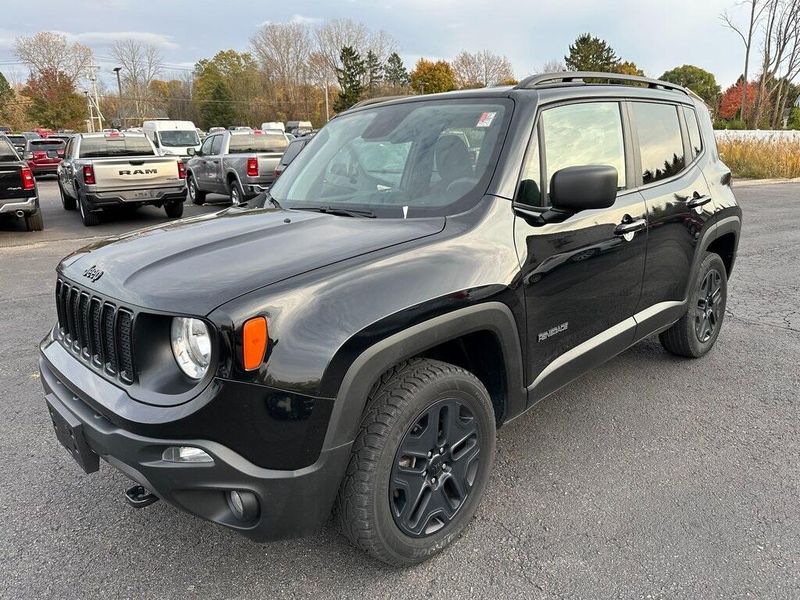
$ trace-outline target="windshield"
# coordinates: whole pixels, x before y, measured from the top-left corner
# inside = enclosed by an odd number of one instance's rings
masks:
[[[130,137],[121,135],[113,137],[87,137],[82,139],[80,143],[80,158],[87,158],[118,157],[141,156],[153,156],[154,152],[150,143],[144,136]]]
[[[415,101],[363,110],[335,118],[319,132],[269,191],[284,208],[309,208],[358,209],[372,211],[376,216],[397,218],[451,214],[463,210],[485,191],[499,152],[498,140],[506,128],[511,106],[510,99],[492,98]]]
[[[199,137],[196,130],[163,130],[158,132],[162,146],[171,147],[183,147],[196,146],[200,144]]]
[[[282,133],[254,133],[230,135],[229,153],[234,154],[238,153],[283,152],[288,143],[285,137]]]
[[[0,161],[15,161],[19,160],[15,150],[7,141],[0,136]]]

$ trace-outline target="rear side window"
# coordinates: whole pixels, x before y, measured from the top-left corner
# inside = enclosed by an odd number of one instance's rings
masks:
[[[89,137],[83,138],[80,144],[79,153],[80,158],[124,157],[131,156],[151,156],[155,154],[149,141],[144,136],[138,137],[119,136],[113,137],[105,137]]]
[[[283,152],[289,144],[283,134],[257,134],[253,133],[244,135],[231,135],[229,146],[229,154],[246,153],[271,152]]]
[[[19,159],[12,145],[5,139],[0,137],[0,161],[15,161],[19,160]]]
[[[618,175],[618,189],[626,188],[625,155],[622,122],[619,102],[593,102],[559,106],[544,110],[539,119],[537,126],[541,131],[539,136],[534,136],[525,161],[518,193],[518,201],[534,206],[548,206],[549,182],[557,171],[573,166],[608,165],[616,168]],[[539,181],[545,188],[545,195],[542,199],[539,189]],[[546,172],[540,178],[540,165],[544,166]],[[543,148],[538,147],[539,140],[543,140]]]
[[[637,132],[641,158],[643,184],[648,184],[671,177],[683,170],[686,163],[683,144],[678,116],[678,107],[674,105],[653,103],[633,102],[632,106]]]
[[[305,145],[305,141],[292,141],[288,146],[281,160],[281,164],[287,165],[290,164],[299,153]]]
[[[690,144],[692,152],[692,158],[696,157],[702,152],[703,146],[697,116],[694,110],[688,107],[683,108],[687,126]]]

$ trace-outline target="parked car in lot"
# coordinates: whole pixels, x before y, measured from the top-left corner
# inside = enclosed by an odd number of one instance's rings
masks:
[[[277,179],[308,143],[312,138],[312,136],[304,136],[304,137],[292,139],[289,143],[279,161],[275,169],[274,174],[275,179]]]
[[[275,170],[282,155],[287,146],[287,140],[281,132],[264,132],[260,130],[239,129],[210,133],[204,141],[200,150],[196,153],[190,150],[191,157],[186,164],[188,195],[194,204],[203,204],[208,193],[230,194],[232,204],[237,205],[268,189],[275,178]]]
[[[99,212],[112,207],[152,205],[164,208],[170,218],[181,218],[186,194],[184,163],[174,157],[157,157],[154,147],[144,134],[115,132],[78,134],[68,142],[63,160],[58,167],[58,182],[62,203],[66,210],[73,210],[78,207],[83,224],[90,227],[99,223]]]
[[[41,379],[56,434],[86,473],[98,470],[100,456],[136,482],[126,495],[138,507],[159,499],[260,541],[309,532],[325,522],[333,507],[342,530],[355,545],[388,564],[407,565],[424,561],[456,540],[475,513],[492,471],[496,430],[575,378],[654,333],[675,356],[699,358],[711,349],[720,335],[742,216],[731,189],[731,173],[718,156],[708,108],[689,90],[663,81],[604,73],[556,73],[525,78],[519,85],[414,97],[364,107],[339,115],[319,132],[265,196],[265,208],[226,211],[95,244],[63,260],[56,273],[57,324],[41,343]],[[84,499],[64,501],[93,505],[90,487]]]
[[[28,139],[24,136],[20,134],[10,134],[5,137],[12,145],[19,156],[22,157],[24,154]]]
[[[38,192],[34,176],[30,168],[21,158],[7,138],[0,133],[0,218],[15,218],[23,220],[28,231],[40,231],[43,227],[43,221],[39,203]]]
[[[198,131],[193,122],[176,120],[159,119],[143,121],[142,129],[145,134],[155,146],[157,154],[161,156],[178,156],[185,157],[189,155],[189,149],[197,150],[200,146],[200,138]]]
[[[47,138],[28,140],[23,158],[27,161],[35,177],[46,175],[57,175],[57,169],[64,155],[66,143],[63,139],[49,137]]]

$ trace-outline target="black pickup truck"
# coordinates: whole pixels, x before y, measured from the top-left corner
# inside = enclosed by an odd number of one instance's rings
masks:
[[[332,511],[351,542],[388,564],[407,565],[423,561],[456,540],[474,515],[492,470],[496,428],[518,417],[555,390],[654,333],[670,353],[694,359],[708,353],[720,335],[742,216],[731,189],[731,173],[718,156],[708,108],[688,90],[662,81],[598,73],[559,73],[529,77],[515,86],[404,98],[344,112],[319,131],[255,209],[238,207],[97,242],[65,258],[58,267],[55,292],[58,322],[41,343],[41,379],[57,436],[86,472],[97,471],[100,457],[136,482],[125,494],[138,507],[159,499],[260,541],[302,534],[321,526]],[[91,506],[97,488],[87,487],[85,499],[65,499]]]
[[[5,136],[0,135],[0,218],[15,218],[22,219],[28,231],[39,231],[43,229],[43,221],[39,203],[37,187],[33,172],[25,161],[21,160],[14,147]]]

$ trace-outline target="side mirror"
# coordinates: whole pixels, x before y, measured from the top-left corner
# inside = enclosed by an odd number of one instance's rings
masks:
[[[550,186],[550,200],[553,208],[572,212],[585,210],[606,208],[613,205],[617,197],[618,173],[616,168],[606,165],[588,165],[564,168],[558,171],[552,176]]]
[[[188,147],[187,150],[187,155],[189,156],[193,156],[197,155],[197,150],[193,147]]]

